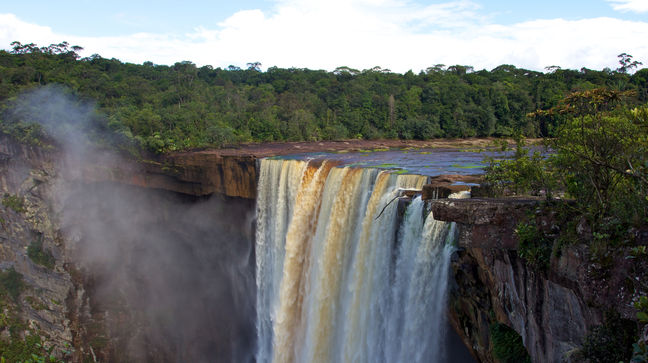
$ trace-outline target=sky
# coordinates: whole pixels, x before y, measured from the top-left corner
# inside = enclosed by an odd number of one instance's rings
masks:
[[[503,64],[541,71],[550,66],[574,69],[618,68],[617,54],[627,53],[648,66],[648,0],[547,0],[541,1],[499,0],[240,0],[236,1],[160,0],[154,2],[116,0],[100,2],[92,0],[61,0],[3,1],[0,10],[0,48],[10,50],[12,40],[44,46],[64,41],[84,47],[81,56],[99,55],[134,63],[170,64],[188,60],[200,66],[226,67],[232,65],[245,68],[247,63],[260,62],[263,70],[273,66],[331,70],[342,65],[361,70],[377,66],[401,73],[411,70],[418,72],[436,64],[473,66],[476,70],[493,68]]]

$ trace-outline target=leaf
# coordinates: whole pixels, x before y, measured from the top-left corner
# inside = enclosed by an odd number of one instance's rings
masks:
[[[638,312],[636,315],[639,320],[644,323],[648,322],[648,314],[646,312],[640,311],[642,312]]]

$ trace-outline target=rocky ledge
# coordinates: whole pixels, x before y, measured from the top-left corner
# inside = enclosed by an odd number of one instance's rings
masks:
[[[140,161],[135,161],[130,158],[117,158],[110,153],[92,155],[93,160],[86,160],[80,175],[72,173],[69,178],[80,178],[87,181],[112,181],[144,187],[162,189],[197,196],[204,196],[214,194],[250,199],[256,199],[257,173],[256,160],[266,157],[313,152],[356,151],[370,149],[401,148],[445,148],[484,147],[492,143],[491,139],[449,139],[428,141],[402,140],[354,140],[311,142],[289,142],[239,145],[221,149],[171,153],[159,156],[152,155]],[[475,176],[442,175],[434,178],[424,191],[423,198],[446,197],[450,194],[459,191],[469,190],[468,185],[456,183],[479,183]],[[65,170],[75,170],[73,167]]]
[[[620,314],[620,318],[632,321],[636,312],[631,305],[637,294],[635,289],[628,289],[628,276],[634,276],[638,267],[627,259],[624,251],[611,259],[605,268],[594,262],[590,247],[578,243],[563,245],[554,243],[553,250],[550,244],[547,268],[535,266],[522,257],[530,251],[522,253],[515,230],[520,222],[535,223],[543,233],[556,232],[562,222],[537,199],[441,199],[429,202],[435,219],[456,223],[458,234],[458,250],[453,259],[452,266],[454,280],[450,295],[450,315],[452,324],[476,357],[483,362],[495,362],[491,332],[494,325],[503,324],[515,330],[520,336],[533,362],[581,361],[578,352],[587,334],[604,321],[604,315],[612,308]]]
[[[461,247],[482,248],[493,248],[516,249],[518,241],[515,236],[514,229],[518,222],[538,204],[539,200],[531,199],[439,199],[431,202],[431,209],[435,219],[450,222],[456,222],[461,226],[459,242]]]

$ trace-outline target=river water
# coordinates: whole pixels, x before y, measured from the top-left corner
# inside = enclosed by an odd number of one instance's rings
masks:
[[[432,214],[425,212],[425,204],[418,197],[410,203],[402,217],[398,213],[398,203],[391,203],[401,189],[421,189],[428,176],[443,174],[474,174],[482,172],[484,155],[473,151],[439,150],[380,151],[330,154],[306,154],[261,160],[257,205],[256,254],[258,362],[453,362],[471,360],[464,349],[457,349],[457,337],[447,333],[446,305],[450,257],[454,248],[454,224],[434,220]]]

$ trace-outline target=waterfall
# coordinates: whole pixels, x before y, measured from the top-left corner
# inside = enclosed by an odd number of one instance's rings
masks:
[[[418,197],[408,207],[399,226],[398,203],[392,203],[401,188],[421,188],[427,177],[415,175],[400,175],[374,169],[338,167],[326,162],[317,165],[306,161],[262,159],[260,169],[257,208],[256,252],[258,362],[443,362],[443,330],[445,326],[445,298],[452,245],[447,241],[453,235],[448,224],[434,220],[430,214],[424,221],[424,202]]]

